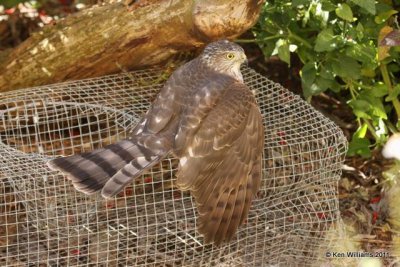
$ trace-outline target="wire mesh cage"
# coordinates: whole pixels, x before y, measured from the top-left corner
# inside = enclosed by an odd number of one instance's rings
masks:
[[[170,156],[137,179],[114,199],[106,200],[97,195],[88,196],[76,191],[68,180],[60,173],[49,170],[45,163],[53,157],[89,151],[124,138],[147,109],[162,85],[165,74],[162,70],[154,69],[39,87],[7,93],[0,96],[0,266],[271,266],[305,266],[316,260],[325,236],[332,224],[340,220],[338,207],[337,186],[347,142],[338,127],[298,97],[247,67],[243,72],[246,82],[256,95],[264,120],[266,132],[262,186],[253,204],[247,220],[230,243],[220,246],[204,245],[202,237],[196,231],[196,207],[189,193],[179,191],[174,184],[177,160]]]

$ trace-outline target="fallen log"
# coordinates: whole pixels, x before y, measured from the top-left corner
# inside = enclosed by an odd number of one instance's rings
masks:
[[[41,31],[34,34],[14,49],[6,54],[0,56],[0,91],[7,91],[19,88],[40,85],[69,80],[93,77],[118,72],[122,69],[135,69],[156,64],[165,61],[176,53],[189,51],[201,47],[206,43],[213,40],[222,38],[233,39],[248,29],[256,22],[263,0],[199,0],[195,1],[181,0],[144,0],[135,1],[129,9],[121,2],[97,6],[81,11],[55,23],[44,27]]]

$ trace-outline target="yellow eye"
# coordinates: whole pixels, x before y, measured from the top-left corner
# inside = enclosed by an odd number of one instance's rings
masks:
[[[235,58],[235,55],[232,53],[228,53],[226,56],[226,58],[231,60]]]

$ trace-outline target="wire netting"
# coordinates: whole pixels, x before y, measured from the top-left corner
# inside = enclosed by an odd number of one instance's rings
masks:
[[[61,173],[49,170],[45,163],[53,157],[89,151],[124,138],[149,106],[161,87],[166,74],[162,70],[154,69],[38,87],[6,93],[0,97],[0,266],[271,266],[307,266],[318,259],[318,254],[326,246],[325,235],[333,224],[340,221],[337,186],[347,145],[345,137],[337,126],[298,97],[247,67],[243,72],[246,82],[256,95],[265,123],[265,146],[262,185],[245,224],[240,227],[234,239],[229,243],[219,247],[203,244],[203,238],[196,231],[196,208],[190,193],[182,193],[174,185],[177,160],[170,156],[138,178],[114,199],[106,200],[97,195],[87,196],[75,190],[70,182]]]

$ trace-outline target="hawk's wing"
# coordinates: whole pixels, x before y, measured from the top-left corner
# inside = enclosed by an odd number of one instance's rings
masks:
[[[201,122],[195,134],[188,136],[186,149],[180,160],[177,184],[182,190],[190,190],[196,201],[200,215],[198,223],[199,232],[203,234],[206,242],[213,242],[217,244],[231,239],[239,226],[246,219],[252,200],[259,188],[261,176],[261,164],[264,141],[264,132],[261,115],[253,95],[248,87],[241,83],[234,83],[226,90],[216,105]]]

